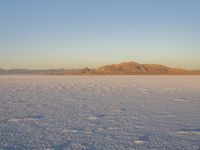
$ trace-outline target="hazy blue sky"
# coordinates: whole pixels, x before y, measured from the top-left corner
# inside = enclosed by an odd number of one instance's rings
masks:
[[[94,67],[107,64],[133,60],[142,63],[157,63],[172,66],[196,69],[200,69],[200,0],[0,0],[0,68],[73,68]]]

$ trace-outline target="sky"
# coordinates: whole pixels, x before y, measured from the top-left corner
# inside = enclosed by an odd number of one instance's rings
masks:
[[[192,69],[200,69],[200,0],[0,0],[0,68],[8,69],[15,68],[43,69],[60,68],[82,68],[86,67],[93,68],[107,64],[117,63],[129,61],[133,61],[141,63],[156,64],[161,64],[173,67]]]

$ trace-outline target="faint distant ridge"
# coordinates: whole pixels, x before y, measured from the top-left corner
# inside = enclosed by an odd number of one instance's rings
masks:
[[[42,70],[38,70],[22,69],[11,69],[7,70],[3,69],[0,68],[0,75],[79,75],[83,74],[88,71],[90,70],[88,68],[82,69],[52,69]]]
[[[189,70],[176,68],[172,68],[165,66],[157,64],[142,64],[135,62],[132,61],[128,62],[124,62],[119,64],[115,64],[103,66],[95,69],[83,68],[85,69],[57,69],[39,70],[19,69],[9,69],[11,70],[0,69],[0,75],[200,75],[200,70]]]

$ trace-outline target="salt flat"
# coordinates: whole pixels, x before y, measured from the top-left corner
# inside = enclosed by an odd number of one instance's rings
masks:
[[[0,149],[53,149],[57,150],[68,149],[85,149],[89,150],[102,149],[120,149],[118,150],[128,149],[132,150],[137,149],[163,149],[200,150],[200,76],[0,76]]]

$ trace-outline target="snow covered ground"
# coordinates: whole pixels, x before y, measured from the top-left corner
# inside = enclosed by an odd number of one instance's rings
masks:
[[[89,150],[102,149],[117,149],[121,150],[126,149],[145,149],[196,150],[200,150],[200,76],[0,76],[0,149],[53,149],[57,150],[68,149],[85,149]]]

